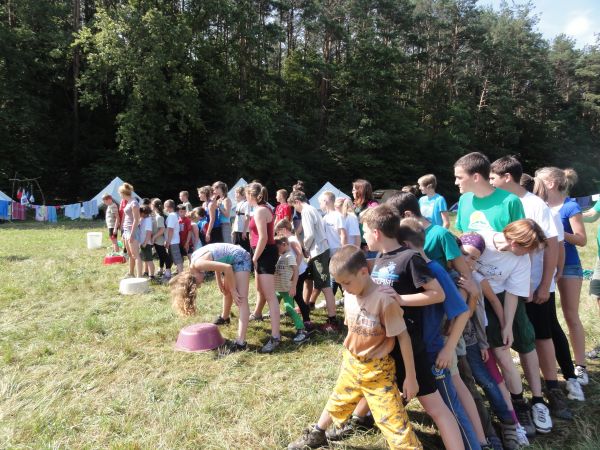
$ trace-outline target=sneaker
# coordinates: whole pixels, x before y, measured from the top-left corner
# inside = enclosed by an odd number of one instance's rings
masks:
[[[260,352],[263,353],[271,353],[279,346],[281,341],[280,338],[278,338],[270,337],[269,339],[261,349]]]
[[[315,308],[318,309],[324,309],[326,306],[326,301],[324,300],[320,302],[315,305]]]
[[[375,424],[372,415],[370,415],[363,417],[352,415],[353,416],[339,427],[334,426],[326,431],[326,436],[329,441],[338,441],[346,439],[359,432],[367,432],[375,428]]]
[[[519,444],[521,447],[525,447],[530,445],[526,432],[524,428],[521,424],[517,423],[516,426],[517,437]]]
[[[305,321],[304,324],[305,329],[307,333],[311,334],[312,332],[316,330],[316,327],[312,321]]]
[[[518,436],[517,428],[519,424],[508,424],[500,423],[500,426],[503,446],[505,450],[515,450],[519,449],[521,445]],[[523,434],[527,440],[527,438],[523,428]]]
[[[142,276],[146,278],[150,277],[149,276],[148,272],[144,272]]]
[[[496,436],[490,436],[487,438],[490,446],[491,446],[492,450],[504,450],[505,448],[503,445],[501,439]]]
[[[249,320],[252,321],[263,321],[263,316],[261,315],[257,315],[253,313],[251,315],[250,313]]]
[[[519,400],[513,400],[513,404],[518,420],[521,425],[525,430],[527,437],[534,437],[536,433],[536,428],[532,421],[531,412],[528,402],[524,399]]]
[[[579,384],[583,386],[588,385],[589,381],[589,379],[586,368],[578,365],[576,365],[575,368],[575,373]]]
[[[344,300],[343,298],[341,299],[336,300],[335,304],[337,305],[335,306],[344,306]]]
[[[532,420],[535,426],[536,431],[541,434],[545,434],[549,433],[552,429],[552,421],[550,416],[550,412],[548,408],[545,404],[541,403],[537,403],[531,406],[531,412]]]
[[[327,445],[327,439],[324,431],[315,429],[316,427],[312,426],[302,431],[302,436],[295,441],[289,444],[287,448],[289,450],[303,450],[307,448],[318,448]]]
[[[569,378],[566,382],[567,395],[568,399],[572,400],[585,401],[585,397],[580,384],[576,378]]]
[[[569,420],[573,420],[573,415],[572,411],[568,408],[564,394],[561,388],[555,388],[547,391],[547,395],[549,402],[551,414],[555,417],[560,419]]]
[[[293,338],[293,342],[296,344],[302,344],[306,342],[309,338],[309,334],[303,329],[299,330],[298,330]]]
[[[246,351],[248,347],[247,346],[247,342],[242,343],[244,344],[239,344],[236,340],[232,341],[228,347],[229,352],[232,353],[243,351]]]
[[[328,333],[336,333],[340,331],[339,329],[339,325],[337,323],[327,322],[320,327],[321,331]]]
[[[586,354],[586,357],[589,359],[596,359],[600,358],[600,346],[596,346],[595,348]]]
[[[481,450],[495,450],[489,441],[490,440],[486,440],[486,442],[481,444]]]
[[[213,324],[218,325],[229,325],[231,321],[230,318],[228,318],[226,319],[219,315],[213,322]]]

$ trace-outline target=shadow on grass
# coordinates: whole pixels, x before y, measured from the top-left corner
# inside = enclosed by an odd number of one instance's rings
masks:
[[[0,257],[0,260],[4,260],[8,262],[21,262],[30,259],[30,257],[21,255],[8,255],[10,256]]]

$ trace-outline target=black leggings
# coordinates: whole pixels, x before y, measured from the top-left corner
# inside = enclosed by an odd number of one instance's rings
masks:
[[[170,256],[163,245],[155,244],[154,243],[154,247],[159,258],[159,266],[161,270],[165,265],[167,269],[170,270],[172,266],[172,260]]]
[[[570,349],[568,340],[558,320],[556,311],[555,298],[555,293],[552,292],[548,301],[542,304],[526,303],[527,312],[536,334],[536,339],[552,339],[555,349],[555,356],[565,379],[575,378],[574,366],[571,357]]]
[[[310,310],[309,306],[305,302],[303,296],[303,292],[304,282],[307,277],[307,271],[306,271],[298,276],[298,280],[296,286],[296,294],[294,298],[295,301],[299,307],[301,312],[302,317],[304,322],[310,322]]]

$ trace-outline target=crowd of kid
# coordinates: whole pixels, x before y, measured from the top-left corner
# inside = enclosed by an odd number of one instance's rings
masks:
[[[116,247],[116,230],[121,228],[130,263],[130,273],[169,280],[173,263],[178,273],[170,281],[173,305],[180,314],[189,315],[196,312],[196,292],[208,272],[213,272],[223,296],[222,311],[215,324],[229,324],[233,303],[239,308],[238,335],[229,345],[228,352],[247,350],[246,335],[250,321],[266,319],[262,309],[268,302],[271,335],[259,351],[271,354],[280,344],[280,299],[296,330],[293,343],[305,343],[316,328],[310,317],[318,295],[323,294],[328,318],[321,329],[330,333],[342,329],[336,313],[335,289],[343,289],[344,323],[348,329],[339,377],[320,418],[289,445],[290,449],[316,448],[347,437],[359,429],[378,427],[392,449],[422,449],[403,406],[415,396],[438,429],[447,449],[516,449],[529,445],[528,437],[552,432],[552,417],[570,421],[574,417],[566,399],[585,401],[582,387],[588,383],[584,354],[585,336],[578,312],[583,272],[576,247],[587,244],[582,211],[567,193],[576,180],[575,171],[548,167],[537,170],[534,178],[523,173],[521,164],[515,157],[502,157],[491,164],[485,155],[475,152],[461,157],[454,165],[455,183],[461,192],[455,227],[461,236],[452,235],[446,200],[436,192],[436,176],[426,175],[418,179],[419,194],[409,185],[380,205],[374,201],[370,182],[360,179],[352,184],[353,201],[325,192],[319,198],[321,212],[309,204],[301,181],[291,191],[277,190],[276,208],[269,204],[266,188],[256,181],[235,191],[236,205],[233,209],[225,183],[219,182],[197,189],[202,206],[192,209],[187,192],[180,192],[180,204],[154,199],[139,207],[128,184],[122,185],[120,209],[107,196],[107,225]],[[555,298],[558,289],[571,344],[557,319]],[[257,303],[251,314],[248,302],[251,271],[255,273]],[[521,365],[531,393],[531,400],[526,400],[517,363]],[[158,255],[160,272],[155,272],[152,249]],[[600,207],[585,215],[592,221],[600,214]],[[599,296],[598,282],[592,282],[591,295]],[[565,381],[563,390],[558,380],[558,366]],[[189,269],[183,270],[184,257],[189,257]],[[492,421],[484,397],[497,421]],[[520,356],[513,360],[511,348]]]

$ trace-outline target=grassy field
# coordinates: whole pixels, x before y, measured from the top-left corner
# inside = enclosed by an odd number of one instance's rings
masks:
[[[341,353],[342,336],[316,336],[310,343],[298,348],[289,342],[294,330],[289,320],[283,322],[284,345],[275,355],[262,355],[256,352],[268,334],[267,323],[250,325],[249,344],[252,350],[218,359],[213,353],[189,354],[172,350],[179,330],[186,324],[211,321],[220,312],[220,294],[212,283],[202,286],[199,295],[199,314],[186,320],[175,316],[170,307],[167,287],[154,287],[149,295],[126,297],[118,295],[118,284],[126,269],[123,265],[102,266],[103,251],[86,249],[86,231],[104,231],[100,222],[84,224],[78,223],[41,224],[33,223],[0,225],[0,448],[20,449],[99,448],[130,449],[163,448],[239,449],[284,448],[307,424],[315,422],[336,379]],[[577,417],[574,422],[555,421],[555,433],[535,440],[533,449],[600,449],[600,365],[590,361],[591,384],[584,389],[588,402],[572,405]],[[588,335],[588,350],[600,343],[600,328],[596,306],[587,295],[589,282],[585,281],[581,312]],[[440,439],[415,400],[408,407],[425,448],[440,448]],[[355,437],[336,448],[386,448],[380,433]],[[582,253],[585,268],[592,268],[596,253],[595,226],[588,226],[589,245]],[[221,330],[225,337],[234,338],[237,321]],[[325,319],[319,312],[317,322]]]

